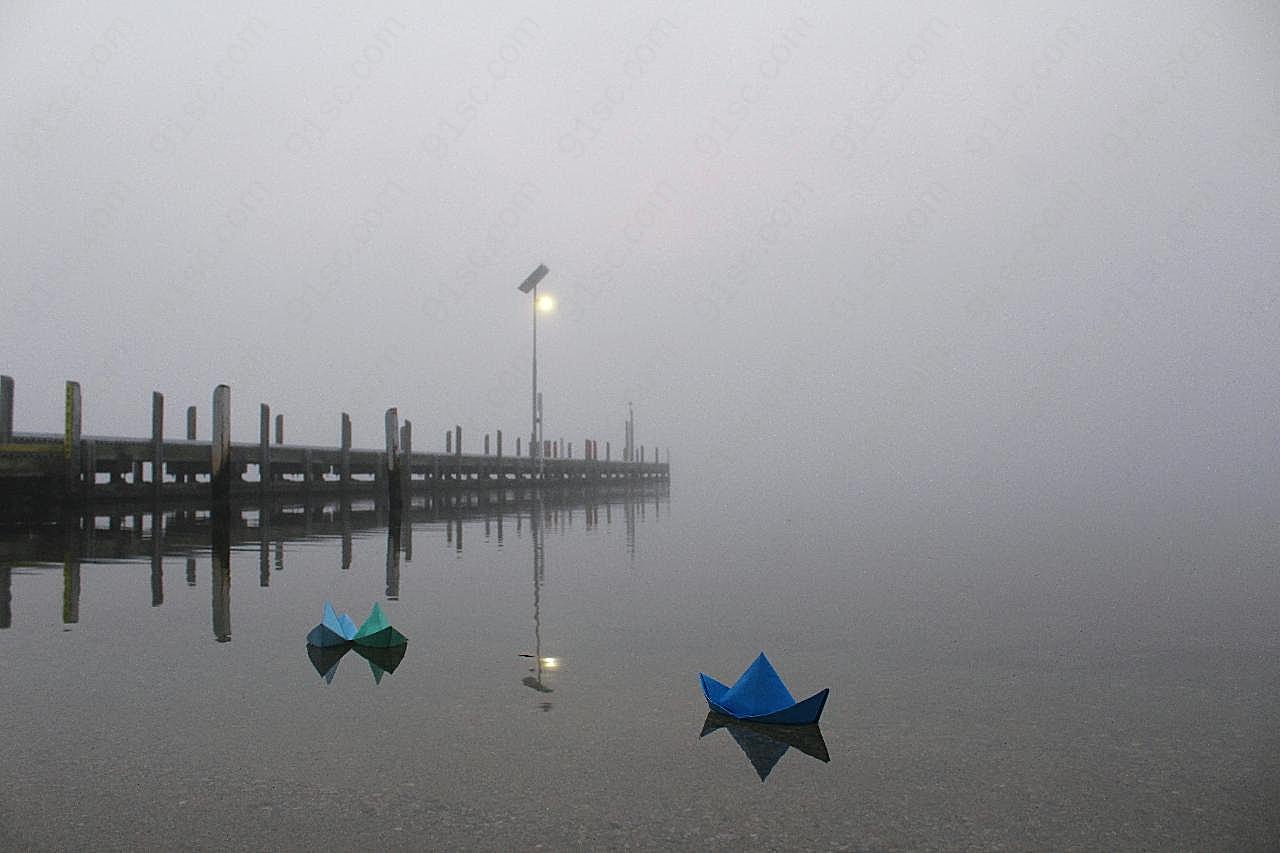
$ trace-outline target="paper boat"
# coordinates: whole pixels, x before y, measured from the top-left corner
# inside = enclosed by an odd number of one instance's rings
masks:
[[[336,613],[330,601],[326,600],[324,606],[322,622],[313,628],[307,636],[307,643],[312,646],[325,647],[342,646],[352,641],[356,633],[356,627],[352,619],[345,612],[340,615]]]
[[[825,689],[800,702],[795,700],[762,651],[755,660],[737,680],[731,688],[703,673],[699,673],[702,688],[711,711],[739,720],[760,724],[797,726],[817,724],[830,691]]]
[[[375,601],[370,614],[351,638],[355,645],[385,648],[406,645],[407,639],[401,633],[389,625],[378,603]]]
[[[817,725],[796,726],[778,725],[763,725],[741,721],[711,711],[706,717],[699,737],[703,737],[721,728],[726,728],[747,757],[763,782],[789,748],[794,748],[823,762],[830,762],[830,757],[820,729]]]

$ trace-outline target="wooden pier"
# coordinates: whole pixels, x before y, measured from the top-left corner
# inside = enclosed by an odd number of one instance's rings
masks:
[[[541,456],[535,457],[526,443],[524,454],[504,455],[502,431],[474,442],[484,448],[484,453],[463,453],[462,427],[446,432],[446,452],[413,451],[413,426],[392,407],[383,413],[385,445],[382,449],[352,448],[350,415],[342,412],[338,425],[339,442],[336,447],[283,445],[284,422],[279,414],[273,422],[269,406],[260,404],[260,433],[256,442],[232,442],[230,432],[231,388],[222,384],[213,392],[210,441],[196,440],[197,409],[186,409],[186,439],[165,438],[165,397],[157,392],[152,395],[152,435],[145,438],[82,435],[82,394],[78,383],[66,382],[64,430],[62,434],[18,432],[13,429],[14,383],[8,376],[0,377],[0,498],[4,505],[32,501],[65,503],[104,500],[206,498],[217,504],[234,498],[330,492],[373,493],[387,498],[394,509],[413,493],[441,489],[509,488],[516,485],[550,488],[593,483],[669,480],[669,465],[641,447],[626,454],[630,459],[613,460],[609,442],[601,459],[599,441],[586,439],[580,458],[572,458],[572,443],[545,441]]]

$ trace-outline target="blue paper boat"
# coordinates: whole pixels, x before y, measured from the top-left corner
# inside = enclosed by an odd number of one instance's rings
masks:
[[[795,700],[762,651],[731,687],[699,672],[702,689],[712,711],[736,719],[759,724],[794,725],[809,725],[818,723],[830,690],[825,689],[800,702]]]
[[[322,622],[313,628],[308,634],[306,640],[309,645],[320,647],[329,647],[346,645],[352,641],[357,632],[354,622],[346,613],[340,615],[336,613],[330,601],[325,600]]]

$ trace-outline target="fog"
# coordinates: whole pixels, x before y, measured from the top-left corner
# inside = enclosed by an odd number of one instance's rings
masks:
[[[538,357],[548,437],[621,443],[628,402],[634,404],[638,443],[671,452],[673,486],[730,508],[746,500],[847,512],[873,506],[912,510],[1213,518],[1274,512],[1280,464],[1280,220],[1280,12],[1273,3],[920,4],[758,4],[642,3],[608,11],[537,2],[431,9],[409,3],[301,10],[269,4],[7,2],[0,14],[0,78],[5,102],[0,162],[3,299],[0,370],[16,378],[18,430],[59,430],[63,379],[83,383],[86,434],[147,434],[151,390],[167,394],[171,436],[186,405],[199,405],[204,437],[212,387],[231,384],[235,439],[256,439],[259,401],[285,415],[288,441],[336,445],[340,411],[352,413],[357,445],[380,446],[382,410],[393,405],[414,424],[416,449],[442,449],[444,430],[462,424],[470,452],[485,431],[528,436],[531,302],[515,287],[541,262],[559,310],[540,319]]]

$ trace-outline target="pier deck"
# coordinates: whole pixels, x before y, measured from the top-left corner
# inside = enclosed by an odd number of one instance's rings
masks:
[[[275,419],[276,442],[270,442],[270,409],[261,405],[261,432],[258,443],[229,441],[229,389],[222,385],[214,395],[212,439],[196,440],[195,408],[187,409],[187,439],[164,438],[164,397],[153,393],[153,435],[148,438],[81,435],[80,386],[68,381],[65,434],[12,431],[12,380],[5,383],[6,400],[0,402],[8,417],[0,417],[0,497],[63,501],[144,499],[211,496],[216,500],[235,496],[295,494],[319,491],[384,493],[396,504],[402,495],[433,489],[559,485],[669,479],[669,462],[646,461],[644,450],[623,452],[639,459],[612,460],[606,443],[606,459],[599,459],[598,443],[589,439],[581,445],[584,458],[565,458],[563,443],[546,442],[542,456],[504,455],[501,431],[496,432],[496,452],[490,453],[490,435],[484,435],[484,453],[462,453],[462,428],[448,431],[448,452],[419,452],[412,450],[412,426],[407,420],[402,424],[395,408],[385,412],[386,447],[380,450],[351,447],[350,416],[342,413],[339,447],[282,444],[283,420]]]

